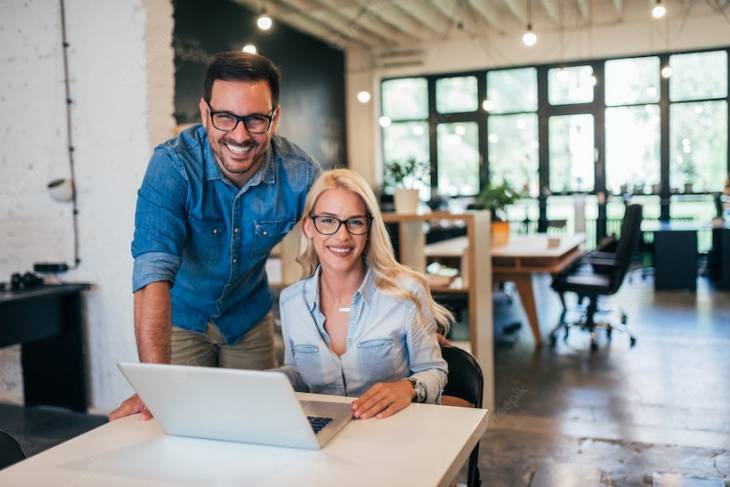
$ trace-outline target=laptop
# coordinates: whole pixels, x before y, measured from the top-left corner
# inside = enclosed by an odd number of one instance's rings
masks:
[[[120,363],[119,368],[160,424],[166,434],[173,435],[307,449],[320,449],[352,419],[351,404],[319,401],[299,401],[287,377],[279,372],[245,370],[160,364]]]

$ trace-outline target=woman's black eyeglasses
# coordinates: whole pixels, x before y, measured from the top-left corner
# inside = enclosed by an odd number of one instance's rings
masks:
[[[357,216],[351,217],[345,220],[341,220],[333,216],[325,214],[321,215],[310,214],[310,218],[313,220],[315,228],[320,234],[327,235],[332,235],[338,232],[343,223],[348,232],[353,235],[365,235],[369,230],[372,218],[370,215],[362,216]]]

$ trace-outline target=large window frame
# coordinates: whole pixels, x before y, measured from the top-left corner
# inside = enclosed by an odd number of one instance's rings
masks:
[[[431,188],[438,188],[438,152],[437,127],[440,123],[461,122],[476,122],[479,129],[478,147],[480,156],[479,171],[479,189],[489,184],[489,148],[487,128],[490,116],[496,116],[482,109],[481,104],[487,97],[487,73],[498,70],[524,68],[537,68],[538,112],[538,173],[540,182],[538,231],[546,231],[548,226],[547,213],[547,199],[552,195],[567,195],[573,192],[550,192],[548,129],[548,121],[551,116],[577,114],[592,114],[594,122],[594,142],[597,153],[594,170],[594,187],[588,194],[597,195],[601,193],[607,196],[606,181],[606,140],[605,117],[606,108],[614,107],[605,103],[605,62],[615,60],[648,57],[659,57],[661,67],[668,65],[671,55],[721,51],[725,51],[728,57],[728,89],[725,97],[691,100],[692,103],[723,100],[730,106],[730,47],[654,53],[536,65],[517,65],[484,70],[408,76],[427,79],[428,99],[429,151],[431,171]],[[551,105],[548,101],[548,73],[550,69],[590,65],[598,81],[594,88],[593,102],[564,105]],[[670,184],[670,105],[686,101],[669,102],[669,78],[660,77],[659,95],[660,137],[660,175],[659,192],[650,191],[643,194],[660,196],[660,220],[669,220],[672,195]],[[472,112],[440,114],[436,109],[436,80],[460,76],[475,76],[478,81],[478,109]],[[606,234],[606,204],[603,197],[599,199],[596,235],[598,239]],[[710,195],[715,193],[704,191],[690,193],[692,196]],[[730,150],[727,150],[727,170],[730,175]],[[730,120],[727,120],[728,141],[730,145]],[[401,77],[383,78],[383,82]],[[385,155],[381,145],[381,154],[385,161]]]

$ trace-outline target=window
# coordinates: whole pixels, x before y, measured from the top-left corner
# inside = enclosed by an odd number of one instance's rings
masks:
[[[655,103],[659,101],[660,75],[660,63],[658,57],[648,57],[646,58],[637,58],[613,60],[605,62],[605,101],[608,106],[630,105],[642,103]]]
[[[433,190],[445,196],[474,196],[480,191],[482,182],[507,183],[525,194],[525,199],[507,209],[510,220],[522,222],[519,231],[535,231],[538,214],[541,230],[549,220],[571,220],[566,228],[572,228],[572,193],[588,193],[586,233],[602,235],[621,223],[623,200],[614,196],[627,193],[645,204],[644,217],[648,219],[671,218],[710,221],[709,193],[721,191],[730,172],[728,61],[730,47],[714,50],[587,61],[577,65],[544,65],[408,77],[381,82],[383,162],[414,158],[429,163],[432,171],[423,182],[421,197],[427,200]],[[667,80],[659,74],[666,64],[673,69]],[[607,202],[597,197],[605,189]],[[548,230],[558,232],[555,221]]]
[[[478,110],[478,82],[476,77],[472,76],[463,77],[443,78],[436,81],[436,108],[439,113],[472,112]]]
[[[539,193],[538,148],[537,85],[537,70],[533,68],[521,68],[517,69],[490,71],[487,76],[487,91],[490,104],[487,122],[487,134],[490,183],[498,183],[506,182],[526,196],[537,197]]]
[[[530,197],[537,197],[539,192],[538,163],[538,118],[536,114],[518,114],[512,115],[490,116],[488,122],[489,166],[491,183],[498,184],[506,181],[515,189]]]
[[[672,69],[672,74],[670,80],[670,101],[694,100],[727,97],[727,51],[721,51],[711,52],[674,55],[670,57],[670,65]]]
[[[550,69],[548,72],[548,100],[551,105],[558,105],[582,103],[587,103],[593,101],[594,95],[595,78],[593,75],[593,68],[590,66],[575,66]]]
[[[464,195],[474,195],[479,193],[479,170],[478,127],[477,123],[472,122],[440,123],[437,128],[439,192],[445,195],[453,196]]]
[[[533,68],[522,68],[517,69],[490,71],[487,75],[487,97],[490,103],[488,110],[490,114],[525,112],[532,112],[537,111],[538,104],[537,99],[537,70]]]
[[[634,194],[649,193],[658,193],[660,178],[660,136],[659,109],[658,105],[642,105],[636,106],[607,108],[605,114],[606,152],[606,189],[615,194],[630,192]]]
[[[427,163],[429,159],[429,134],[427,118],[428,114],[428,99],[427,82],[425,78],[408,78],[384,81],[382,85],[383,115],[388,118],[390,123],[383,127],[382,132],[383,154],[383,161],[386,165],[393,162],[403,162],[412,158]],[[430,195],[429,182],[426,178],[420,185],[421,199],[427,199]],[[394,188],[384,187],[386,192],[391,193]]]
[[[723,101],[707,102],[675,103],[670,106],[670,184],[673,189],[689,193],[703,191],[722,191],[728,170],[727,165],[727,102]]]
[[[592,115],[588,114],[550,116],[549,125],[550,188],[551,192],[592,191],[594,184],[594,163],[595,159],[594,142],[594,120]]]
[[[400,79],[384,81],[382,85],[382,114],[393,120],[425,119],[428,115],[428,97],[427,82],[425,78],[406,78]]]

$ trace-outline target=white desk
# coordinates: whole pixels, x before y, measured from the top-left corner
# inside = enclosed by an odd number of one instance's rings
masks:
[[[337,485],[360,486],[446,486],[453,480],[487,427],[487,410],[414,404],[392,417],[382,420],[353,420],[321,451],[311,451],[169,436],[164,435],[156,420],[141,422],[136,415],[107,424],[1,471],[0,486],[11,486],[146,486],[316,486]],[[349,402],[351,398],[324,396],[330,401]]]

